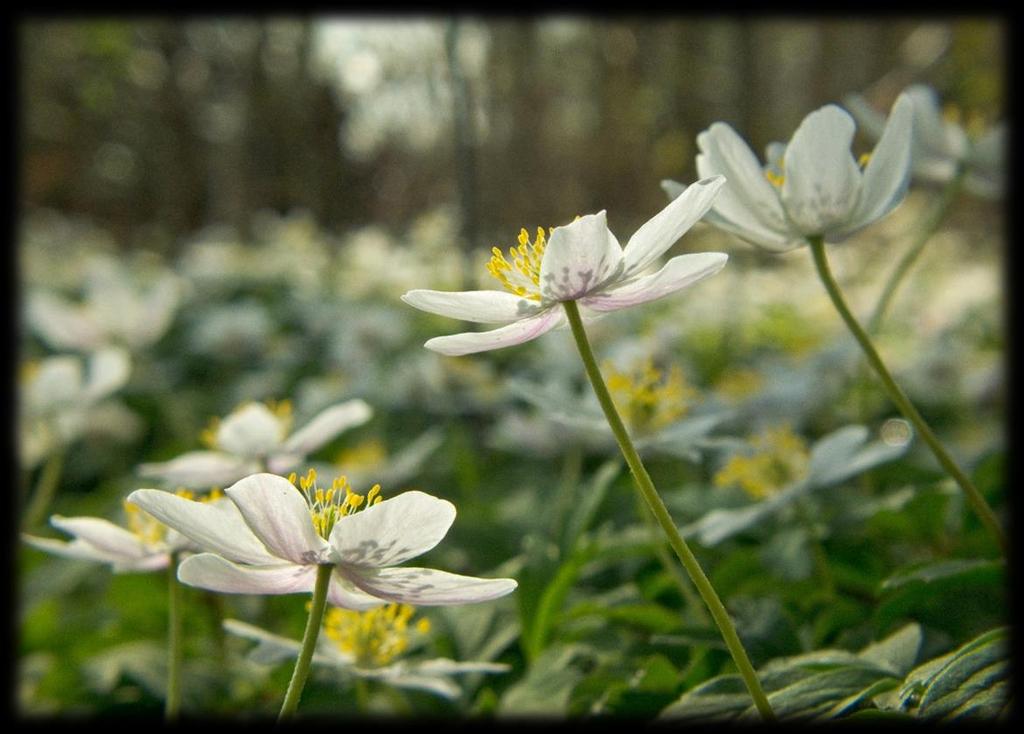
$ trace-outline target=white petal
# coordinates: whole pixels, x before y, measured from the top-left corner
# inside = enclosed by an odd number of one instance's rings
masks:
[[[767,179],[757,157],[744,140],[727,123],[717,122],[698,135],[697,140],[700,151],[696,158],[698,175],[703,178],[724,174],[727,182],[716,198],[712,210],[741,229],[757,234],[760,239],[770,238],[772,232],[783,241],[789,240],[789,227],[777,191]]]
[[[279,564],[281,560],[269,554],[264,546],[248,527],[240,513],[231,501],[196,502],[165,491],[150,489],[139,489],[129,495],[128,502],[137,505],[165,524],[194,541],[202,549],[214,552],[236,561],[257,564]]]
[[[456,356],[497,349],[523,343],[536,338],[565,322],[565,316],[560,308],[550,307],[533,316],[493,330],[481,332],[468,332],[430,339],[423,345],[427,348],[445,355]]]
[[[836,238],[845,237],[875,221],[893,209],[905,196],[910,177],[911,151],[911,138],[913,106],[909,97],[904,94],[896,101],[882,136],[863,173],[862,191],[857,206],[850,215],[848,223],[835,233]]]
[[[786,150],[784,162],[784,180],[781,191],[781,198],[789,218],[803,235],[817,235],[843,223],[856,204],[861,180],[860,170],[851,152],[851,145],[856,126],[850,114],[835,105],[827,105],[806,116],[793,135]]]
[[[359,512],[338,519],[330,535],[330,542],[344,564],[365,567],[383,567],[397,564],[422,554],[434,547],[443,539],[454,521],[456,510],[452,503],[419,491],[408,491]]]
[[[434,675],[445,675],[465,673],[502,673],[510,670],[511,666],[507,664],[478,661],[457,661],[445,658],[436,658],[415,663],[414,670],[419,673]]]
[[[300,564],[314,564],[326,561],[330,546],[316,531],[307,502],[300,491],[285,478],[271,474],[261,473],[244,478],[225,490],[229,498],[234,502],[249,528],[274,556]]]
[[[363,611],[381,606],[387,601],[363,592],[336,570],[332,574],[328,591],[328,602],[335,606],[358,611]]]
[[[211,553],[203,553],[186,558],[178,567],[178,579],[185,584],[225,593],[270,594],[311,593],[315,583],[316,565],[242,566]]]
[[[540,276],[541,294],[547,300],[562,301],[576,299],[589,292],[620,272],[623,254],[620,246],[607,228],[605,211],[596,214],[584,216],[567,225],[555,228],[549,238],[542,259]]]
[[[355,572],[349,568],[343,572],[359,587],[371,594],[390,601],[426,606],[452,605],[488,601],[511,593],[517,586],[517,581],[508,578],[490,579],[466,576],[425,568],[388,568],[370,572]]]
[[[535,314],[540,308],[540,304],[509,292],[493,290],[447,292],[432,290],[418,289],[409,291],[401,297],[404,302],[414,307],[427,312],[458,319],[480,323],[507,323]]]
[[[120,389],[128,380],[131,368],[131,361],[128,352],[121,348],[109,347],[98,351],[90,357],[88,365],[88,375],[84,390],[86,399],[96,401]]]
[[[106,553],[123,558],[139,558],[149,553],[139,537],[129,531],[102,518],[90,517],[65,517],[54,515],[49,519],[52,526],[73,536]]]
[[[638,274],[665,252],[708,211],[726,180],[721,175],[695,182],[689,186],[665,208],[642,226],[629,240],[623,252],[625,266],[624,279]]]
[[[219,448],[229,453],[247,457],[263,457],[279,446],[284,436],[284,428],[279,418],[263,403],[250,402],[233,412],[221,422],[216,435],[216,443]]]
[[[258,462],[218,452],[208,451],[195,451],[186,453],[167,462],[141,464],[137,470],[140,476],[158,478],[174,486],[182,486],[192,489],[208,489],[212,487],[223,487],[259,470]]]
[[[308,423],[289,437],[281,447],[283,451],[304,455],[312,452],[334,438],[346,429],[363,424],[371,418],[374,412],[364,400],[354,399],[328,408],[317,415]]]
[[[654,274],[643,276],[592,295],[581,300],[581,304],[598,311],[610,311],[620,309],[661,298],[718,272],[726,263],[728,256],[723,253],[697,253],[678,256],[669,260],[663,268]]]
[[[80,350],[85,351],[97,348],[103,343],[104,334],[90,313],[80,305],[73,304],[60,297],[48,292],[33,291],[26,300],[25,312],[29,324],[49,346],[57,350]]]
[[[43,551],[66,558],[77,560],[84,560],[114,565],[119,569],[130,570],[146,570],[166,567],[169,557],[166,553],[135,557],[130,557],[104,551],[93,546],[88,543],[77,539],[70,542],[24,534],[22,538],[29,545]]]

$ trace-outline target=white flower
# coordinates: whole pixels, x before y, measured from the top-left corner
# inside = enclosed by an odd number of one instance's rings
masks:
[[[64,557],[110,564],[115,572],[159,570],[168,567],[171,553],[194,547],[189,539],[170,529],[134,505],[124,503],[129,528],[121,527],[103,518],[50,516],[50,525],[74,537],[70,542],[26,534],[22,536],[28,544],[38,549]],[[187,494],[181,497],[182,501],[191,501]],[[224,503],[215,497],[211,501]]]
[[[225,491],[238,510],[233,515],[214,507],[183,500],[170,493],[151,489],[138,489],[127,498],[207,551],[186,559],[179,568],[179,580],[187,584],[227,593],[276,594],[312,592],[318,565],[334,565],[328,593],[329,603],[349,609],[368,609],[390,601],[421,605],[445,605],[483,601],[509,594],[517,585],[513,579],[482,579],[423,568],[393,567],[433,548],[442,540],[455,518],[455,507],[449,502],[418,491],[408,491],[385,501],[375,498],[379,485],[366,495],[366,509],[355,512],[363,503],[363,496],[352,493],[343,477],[327,491],[316,487],[313,473],[301,480],[305,496],[289,480],[270,474],[257,474],[244,478]]]
[[[26,467],[33,466],[50,451],[69,444],[87,431],[107,430],[111,428],[98,419],[105,400],[122,387],[128,380],[131,368],[129,356],[123,349],[110,347],[89,355],[87,363],[79,356],[63,355],[47,358],[37,363],[27,363],[23,366],[19,387],[20,458]]]
[[[767,147],[767,162],[763,167],[751,149],[727,123],[717,122],[698,135],[697,173],[703,178],[721,173],[729,180],[706,217],[708,222],[769,250],[784,251],[806,243],[807,236],[823,236],[829,243],[843,240],[891,211],[904,197],[908,185],[913,104],[907,95],[902,95],[895,104],[879,143],[862,170],[850,151],[855,129],[853,118],[837,105],[826,105],[805,117],[787,144],[773,143]],[[684,186],[665,180],[662,184],[669,196],[677,197]]]
[[[999,124],[984,130],[978,130],[976,125],[969,124],[966,128],[960,124],[956,110],[944,113],[939,104],[938,96],[934,89],[924,85],[914,85],[904,90],[913,103],[912,175],[924,183],[945,184],[952,180],[961,166],[966,168],[964,187],[979,196],[998,197],[1002,195],[1004,186],[1005,125]],[[885,116],[870,105],[862,95],[853,94],[843,100],[865,131],[877,138],[885,126]]]
[[[465,333],[431,339],[424,346],[445,355],[460,355],[525,343],[567,322],[561,302],[578,300],[584,313],[613,311],[661,298],[722,269],[728,257],[721,253],[701,253],[675,256],[653,275],[644,272],[706,213],[725,181],[717,176],[697,182],[641,227],[630,239],[624,249],[607,227],[605,211],[581,217],[569,225],[554,228],[547,239],[540,228],[532,244],[525,229],[521,231],[518,248],[511,249],[512,263],[496,248],[487,270],[504,285],[507,291],[487,290],[452,292],[412,289],[401,300],[424,311],[480,323],[503,323],[507,325],[491,331]]]
[[[219,422],[208,432],[208,442],[214,450],[188,452],[168,462],[141,464],[138,469],[139,475],[161,479],[169,484],[197,488],[226,485],[250,474],[265,470],[276,473],[286,473],[304,461],[306,456],[333,439],[343,431],[362,424],[372,418],[372,408],[362,400],[356,399],[334,405],[320,412],[303,427],[289,434],[291,421],[290,403],[283,402],[274,410],[262,403],[254,402],[245,403]]]

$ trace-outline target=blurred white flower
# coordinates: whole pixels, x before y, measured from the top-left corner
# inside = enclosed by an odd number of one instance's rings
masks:
[[[532,340],[567,322],[561,303],[576,300],[587,314],[613,311],[661,298],[719,271],[728,259],[723,253],[700,253],[674,256],[656,274],[643,273],[706,213],[725,181],[721,176],[698,181],[640,228],[623,248],[607,227],[605,211],[579,218],[571,224],[551,229],[549,241],[541,228],[532,244],[525,229],[519,234],[520,247],[511,249],[512,263],[496,248],[487,269],[507,289],[452,292],[416,289],[401,296],[404,302],[427,312],[482,323],[506,323],[501,328],[484,332],[469,332],[427,340],[425,347],[447,355],[460,355],[501,348]]]
[[[773,251],[785,251],[806,243],[806,237],[821,236],[830,243],[843,240],[891,211],[904,197],[908,185],[913,102],[905,93],[897,100],[879,142],[862,169],[850,151],[856,125],[852,117],[837,105],[827,105],[806,116],[787,144],[773,143],[768,146],[763,167],[751,149],[727,123],[717,122],[698,135],[697,172],[702,177],[724,174],[728,182],[708,213],[707,221],[752,243]],[[662,181],[663,189],[674,199],[689,188],[673,181]]]
[[[517,585],[513,579],[483,579],[423,568],[393,567],[433,548],[442,540],[455,518],[455,507],[449,502],[418,491],[410,491],[380,502],[378,484],[365,496],[353,493],[344,477],[336,479],[328,491],[316,486],[315,472],[301,478],[301,492],[288,480],[272,474],[254,474],[225,490],[239,512],[233,517],[159,490],[139,489],[127,499],[209,551],[186,559],[179,567],[178,579],[187,584],[226,593],[273,594],[312,593],[319,565],[334,565],[327,596],[331,604],[349,609],[368,610],[389,601],[423,605],[446,605],[485,601],[509,594]]]
[[[941,109],[936,91],[925,85],[913,85],[904,91],[913,103],[913,124],[911,164],[913,176],[920,181],[935,184],[946,184],[954,178],[961,167],[965,168],[964,188],[977,195],[989,198],[1001,197],[1004,189],[1005,165],[1006,129],[1003,123],[984,128],[976,118],[965,125],[960,124],[958,111],[952,108],[945,112]],[[886,121],[885,115],[875,109],[861,94],[851,94],[843,101],[866,132],[876,138],[880,136]]]
[[[248,475],[265,470],[283,475],[305,461],[307,456],[346,430],[365,423],[372,417],[372,408],[362,400],[354,399],[334,405],[320,412],[301,428],[292,432],[291,404],[286,400],[272,407],[258,402],[246,402],[222,420],[217,420],[204,434],[204,441],[213,449],[188,452],[166,462],[141,464],[137,469],[141,476],[161,479],[169,484],[195,488],[206,488],[226,485]]]

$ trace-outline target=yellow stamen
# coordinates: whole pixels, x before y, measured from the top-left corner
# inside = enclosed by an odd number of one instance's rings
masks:
[[[386,665],[408,648],[410,634],[409,622],[414,613],[414,607],[406,604],[392,603],[381,607],[362,612],[338,608],[329,609],[324,618],[324,634],[340,651],[353,657],[357,665],[377,667]],[[425,635],[430,629],[429,621],[421,618],[415,623],[414,632]]]
[[[809,451],[803,439],[792,431],[788,424],[768,429],[750,440],[755,450],[752,454],[732,457],[714,477],[715,485],[721,487],[737,485],[755,499],[763,499],[776,493],[785,486],[806,476],[809,464]]]
[[[677,365],[673,365],[666,374],[656,368],[649,357],[642,362],[635,364],[631,370],[620,372],[611,362],[606,362],[603,366],[609,391],[624,420],[632,431],[638,434],[654,432],[679,419],[688,411],[693,398],[697,396],[697,391],[687,384],[681,370]]]
[[[768,181],[776,188],[781,188],[785,180],[785,176],[782,174],[776,174],[772,169],[765,169],[765,175]]]
[[[298,478],[298,488],[304,495],[307,502],[314,527],[320,536],[327,539],[338,519],[361,509],[365,502],[367,507],[380,502],[380,485],[375,485],[366,496],[353,492],[346,476],[335,477],[327,490],[317,486],[317,477],[315,469],[310,468],[305,476]],[[289,476],[289,482],[295,485],[296,475],[293,471]],[[368,501],[368,497],[373,497],[372,501]]]
[[[515,294],[532,300],[541,301],[540,276],[541,264],[546,245],[546,238],[543,228],[538,227],[535,240],[531,243],[527,229],[521,229],[518,239],[519,245],[509,249],[510,262],[498,247],[492,247],[492,256],[486,267],[489,273],[500,282],[506,289]]]
[[[860,155],[858,162],[858,166],[862,169],[866,167],[872,156],[874,152],[867,152]]]

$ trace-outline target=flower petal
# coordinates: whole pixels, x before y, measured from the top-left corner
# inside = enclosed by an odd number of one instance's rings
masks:
[[[482,332],[468,332],[430,339],[423,345],[427,348],[445,355],[456,356],[497,349],[526,342],[538,337],[565,322],[565,316],[560,308],[550,307],[533,316],[496,329]]]
[[[882,217],[894,208],[904,197],[910,180],[911,162],[911,135],[914,109],[910,97],[903,93],[895,103],[884,131],[863,173],[862,191],[858,203],[850,215],[848,222],[829,239],[844,238]]]
[[[149,553],[139,537],[129,531],[102,518],[90,517],[65,517],[54,514],[50,519],[51,525],[85,542],[103,552],[122,558],[140,558]]]
[[[584,216],[565,226],[556,227],[551,234],[546,246],[541,263],[540,282],[542,297],[547,300],[562,301],[576,299],[600,286],[621,270],[623,256],[622,249],[607,227],[605,210],[596,214]]]
[[[235,504],[250,529],[272,555],[300,564],[316,564],[326,561],[331,546],[315,531],[309,506],[299,490],[285,478],[267,473],[260,473],[244,478],[224,491]]]
[[[538,303],[509,292],[492,290],[449,292],[421,289],[409,291],[401,297],[402,301],[416,308],[427,312],[458,319],[480,323],[507,323],[535,314],[541,308]]]
[[[80,350],[85,351],[97,348],[102,345],[105,335],[88,310],[57,295],[46,291],[34,291],[29,293],[25,303],[25,315],[30,326],[49,346],[57,350]]]
[[[216,443],[219,448],[229,453],[251,458],[265,456],[279,446],[284,436],[284,427],[280,419],[263,403],[249,402],[233,412],[221,422],[216,434]]]
[[[708,211],[726,180],[721,175],[697,181],[684,189],[670,204],[648,221],[631,237],[623,251],[625,266],[624,279],[638,274],[665,252]]]
[[[280,559],[269,554],[264,546],[252,532],[235,506],[231,501],[196,502],[165,491],[150,489],[139,489],[130,494],[127,501],[140,507],[163,523],[194,541],[200,548],[217,553],[231,560],[255,564],[280,564]]]
[[[361,572],[347,568],[344,573],[358,586],[369,593],[389,601],[425,606],[452,605],[488,601],[511,593],[517,586],[517,581],[508,578],[490,579],[466,576],[425,568],[387,568],[369,572]]]
[[[640,277],[581,299],[582,304],[597,311],[612,311],[661,298],[718,272],[725,264],[728,258],[727,254],[711,252],[681,255],[671,259],[656,273]]]
[[[803,235],[818,235],[835,226],[841,226],[856,205],[861,181],[861,172],[851,152],[851,145],[856,126],[850,114],[836,105],[827,105],[806,116],[793,135],[787,147],[784,162],[785,177],[781,190],[781,198],[789,218]]]
[[[387,601],[366,593],[362,591],[336,570],[332,574],[328,591],[328,601],[335,606],[358,611],[363,611],[384,605]]]
[[[338,519],[330,535],[330,543],[344,564],[372,568],[394,565],[422,554],[434,547],[443,539],[454,521],[456,510],[451,502],[415,490],[402,493],[359,512]]]
[[[97,401],[121,388],[128,381],[131,368],[130,356],[126,350],[116,347],[108,347],[97,351],[89,359],[87,380],[84,386],[84,397],[91,401]]]
[[[207,489],[217,486],[225,486],[259,470],[258,462],[219,452],[207,451],[194,451],[183,454],[167,462],[141,464],[137,470],[141,476],[160,479],[171,485],[182,486],[192,489]]]
[[[373,411],[364,400],[355,399],[332,406],[319,413],[302,428],[291,435],[280,448],[284,451],[305,456],[331,440],[346,429],[363,424],[372,417]]]
[[[272,594],[311,593],[315,584],[316,569],[315,565],[241,566],[212,553],[203,553],[186,558],[178,567],[178,580],[188,585],[225,593]]]
[[[130,557],[102,550],[84,541],[77,539],[68,542],[25,534],[21,537],[29,545],[46,552],[66,558],[111,564],[114,571],[142,571],[157,570],[167,567],[170,558],[168,553],[152,553],[135,557]]]
[[[713,211],[739,228],[765,240],[778,239],[780,245],[791,239],[790,228],[776,190],[768,181],[755,154],[743,139],[727,123],[717,122],[698,135],[697,141],[700,152],[696,158],[698,175],[703,179],[718,174],[724,175],[727,182],[714,201]]]

